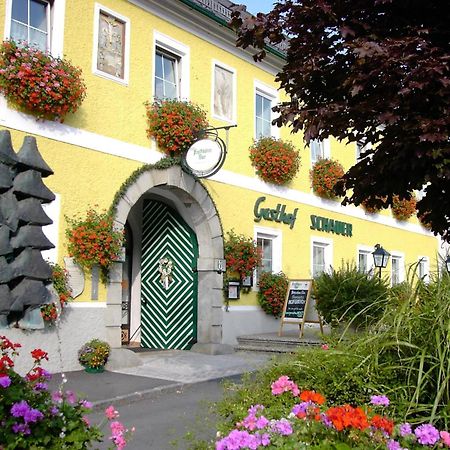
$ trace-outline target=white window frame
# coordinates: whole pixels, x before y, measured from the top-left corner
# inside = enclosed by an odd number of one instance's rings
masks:
[[[310,241],[310,278],[313,278],[313,249],[315,245],[321,246],[325,248],[324,256],[325,262],[325,272],[330,274],[333,266],[333,240],[315,236],[311,236]]]
[[[64,27],[66,0],[55,0],[52,2],[48,1],[50,9],[49,20],[49,52],[55,57],[63,57]],[[4,38],[5,40],[10,38],[12,9],[12,0],[6,0],[5,13]]]
[[[430,277],[430,261],[428,257],[426,256],[419,256],[418,258],[417,271],[416,276],[417,274],[418,279],[420,279],[419,268],[420,263],[422,262],[424,266],[425,274],[425,275],[423,279],[424,283],[429,283]]]
[[[253,123],[254,131],[253,131],[255,139],[259,139],[260,137],[256,135],[256,96],[257,94],[266,98],[271,101],[271,108],[279,103],[279,96],[277,90],[257,80],[254,81],[253,110]],[[271,136],[275,138],[279,138],[279,129],[276,125],[271,125]],[[274,112],[271,110],[271,122],[274,120],[275,116]]]
[[[55,194],[55,200],[49,203],[42,204],[43,209],[48,216],[53,222],[53,223],[42,227],[42,230],[45,235],[55,247],[52,249],[46,250],[41,252],[43,258],[53,263],[57,263],[58,259],[59,241],[59,228],[61,209],[61,195],[56,193]]]
[[[130,19],[98,3],[95,3],[94,12],[94,27],[92,71],[95,75],[126,85],[129,85],[129,66],[130,44]],[[99,18],[101,11],[117,19],[125,24],[125,34],[124,38],[125,40],[123,60],[124,62],[124,78],[117,77],[102,71],[97,68],[98,48],[99,26]]]
[[[355,147],[355,159],[357,163],[360,160],[361,156],[361,154],[368,150],[369,150],[373,147],[372,146],[370,142],[364,142],[364,140],[359,140],[361,141],[357,141]]]
[[[212,117],[229,123],[236,123],[237,119],[237,73],[236,69],[217,60],[212,60],[212,72],[211,107]],[[232,115],[231,119],[215,114],[214,104],[215,84],[215,68],[218,67],[232,73],[232,90],[233,88],[232,97]]]
[[[395,284],[399,284],[402,283],[405,279],[405,258],[404,253],[396,251],[392,251],[391,255],[390,268],[390,285],[394,287],[393,280],[393,265],[392,261],[395,259],[399,259],[400,260],[399,269],[398,276],[399,274],[399,281]]]
[[[263,237],[268,239],[272,239],[272,273],[279,273],[282,269],[282,231],[274,228],[267,227],[255,226],[254,229],[254,241],[257,242],[257,237]],[[253,275],[253,289],[257,290],[259,289],[257,276],[257,272],[258,271],[254,270]]]
[[[357,248],[357,252],[356,256],[357,266],[358,270],[360,270],[359,263],[359,257],[360,253],[368,254],[367,255],[368,259],[367,264],[367,269],[366,273],[370,275],[374,275],[375,271],[375,268],[372,254],[374,250],[374,248],[370,246],[362,245],[358,245]]]
[[[310,141],[310,151],[311,167],[321,158],[315,159],[313,159],[312,149],[311,144],[314,141],[319,142],[323,149],[323,159],[325,159],[330,158],[331,154],[331,148],[330,141],[329,139],[325,139],[321,141],[320,141],[316,139]]]
[[[155,98],[155,81],[156,71],[155,56],[158,49],[159,49],[163,52],[165,51],[172,54],[178,58],[179,70],[179,82],[178,91],[180,100],[189,100],[190,92],[190,48],[168,36],[154,30],[153,37],[153,52],[152,56],[153,64],[152,78],[151,81],[152,85],[151,87],[152,97]]]

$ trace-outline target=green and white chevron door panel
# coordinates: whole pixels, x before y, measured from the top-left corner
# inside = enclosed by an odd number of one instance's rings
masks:
[[[198,254],[198,248],[196,236],[179,215],[165,204],[154,200],[145,200],[143,207],[143,220],[141,274],[141,346],[146,348],[169,349],[188,349],[196,342],[197,328],[197,274],[191,270],[195,267]]]

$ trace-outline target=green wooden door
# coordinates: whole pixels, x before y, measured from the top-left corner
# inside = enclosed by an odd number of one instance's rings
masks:
[[[177,213],[163,203],[152,200],[144,200],[143,211],[143,224],[141,270],[141,346],[147,348],[170,349],[188,349],[196,342],[197,332],[197,274],[192,271],[198,256],[198,246],[195,234]]]

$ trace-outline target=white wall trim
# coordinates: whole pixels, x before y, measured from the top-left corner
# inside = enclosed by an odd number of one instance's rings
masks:
[[[95,3],[94,22],[93,44],[92,59],[92,72],[96,75],[121,84],[128,85],[129,83],[129,65],[131,24],[129,18],[122,15],[98,3]],[[125,37],[124,54],[123,58],[124,62],[124,78],[117,77],[102,71],[97,68],[98,48],[99,24],[99,17],[101,11],[115,18],[124,23],[125,27]]]
[[[91,301],[89,302],[81,302],[75,301],[77,302],[71,302],[66,304],[66,307],[71,308],[77,309],[82,308],[98,308],[102,309],[105,308],[106,310],[107,305],[106,301],[102,302]]]
[[[213,58],[211,66],[212,67],[211,72],[212,87],[211,92],[211,114],[213,118],[233,124],[237,123],[237,70],[234,68]],[[215,83],[215,68],[216,66],[221,68],[232,73],[232,90],[233,88],[232,97],[232,117],[231,119],[221,116],[215,114],[214,105]]]
[[[155,64],[155,56],[157,47],[164,49],[176,55],[180,58],[181,76],[179,90],[180,88],[180,99],[185,100],[189,100],[190,96],[190,48],[184,44],[176,40],[169,36],[159,32],[156,29],[153,34],[153,49],[152,62],[153,66],[152,79],[151,81],[152,85],[151,91],[154,99],[155,91],[154,87],[156,65]]]
[[[48,121],[38,121],[32,116],[8,108],[5,98],[0,95],[0,125],[9,128],[84,148],[143,163],[154,163],[162,158],[163,154],[150,147],[144,147],[88,131],[76,128],[60,123]],[[265,194],[326,210],[327,212],[336,213],[378,224],[426,236],[434,235],[418,224],[407,223],[398,221],[391,217],[378,214],[366,214],[363,209],[349,205],[344,207],[337,201],[323,199],[310,193],[300,191],[281,186],[276,186],[256,178],[221,169],[218,173],[211,177],[210,180],[253,191],[260,195]],[[436,247],[440,253],[444,252],[440,247],[440,242],[437,238]]]

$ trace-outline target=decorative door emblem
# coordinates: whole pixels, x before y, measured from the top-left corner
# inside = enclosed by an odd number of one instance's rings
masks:
[[[165,257],[166,258],[161,258],[159,261],[159,266],[158,270],[160,274],[160,280],[166,290],[168,289],[170,284],[172,281],[172,277],[173,263],[169,258]]]

